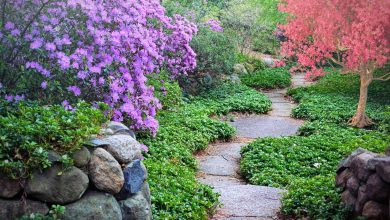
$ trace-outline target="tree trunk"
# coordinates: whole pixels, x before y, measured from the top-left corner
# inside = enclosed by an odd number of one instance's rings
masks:
[[[368,88],[373,79],[373,71],[368,71],[360,74],[360,94],[359,101],[356,113],[355,114],[351,120],[350,118],[350,125],[355,127],[362,128],[373,124],[372,120],[366,115],[366,107],[368,92]]]

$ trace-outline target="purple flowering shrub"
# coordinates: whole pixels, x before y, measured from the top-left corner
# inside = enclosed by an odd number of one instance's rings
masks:
[[[210,19],[205,22],[205,26],[209,28],[211,30],[215,32],[223,32],[223,27],[221,25],[220,21],[214,19]]]
[[[165,10],[158,0],[17,0],[9,1],[5,0],[0,12],[0,94],[11,102],[25,98],[38,100],[46,104],[61,103],[68,108],[79,99],[91,102],[103,101],[109,105],[113,119],[119,121],[127,120],[133,129],[151,130],[154,134],[159,126],[155,118],[156,112],[161,106],[159,101],[153,94],[153,87],[147,85],[147,74],[158,73],[162,69],[167,69],[173,78],[191,71],[196,67],[196,55],[189,44],[197,30],[195,25],[179,15],[175,15],[171,18],[165,15]]]

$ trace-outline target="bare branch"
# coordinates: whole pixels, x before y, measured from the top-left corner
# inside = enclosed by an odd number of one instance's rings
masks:
[[[341,66],[343,66],[345,65],[341,62],[332,57],[331,56],[330,60],[335,63]]]
[[[390,72],[388,73],[387,73],[380,77],[374,78],[373,79],[373,80],[377,80],[384,81],[390,80]]]

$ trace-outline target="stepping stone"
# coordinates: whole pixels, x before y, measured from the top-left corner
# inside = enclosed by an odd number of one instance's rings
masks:
[[[271,218],[276,216],[281,206],[280,200],[284,191],[284,190],[276,188],[271,187],[248,185],[238,185],[234,186],[230,186],[226,187],[215,188],[215,192],[219,193],[221,194],[220,201],[224,205],[219,209],[213,219],[240,219],[238,218],[248,219],[248,217],[263,218]]]
[[[237,130],[237,136],[241,137],[252,138],[275,137],[294,135],[298,130],[298,128],[304,123],[300,120],[296,120],[288,118],[271,116],[256,115],[252,115],[247,117],[237,118],[235,122],[230,122]]]
[[[225,158],[222,156],[205,156],[207,157],[202,157],[199,162],[199,170],[204,173],[207,174],[221,176],[236,176],[239,171],[238,162],[238,160],[229,160]]]
[[[211,186],[215,188],[227,187],[239,185],[246,185],[246,183],[242,180],[238,179],[234,177],[226,176],[216,176],[210,175],[204,174],[206,175],[199,174],[197,178],[198,178],[199,182],[200,182],[203,184]]]

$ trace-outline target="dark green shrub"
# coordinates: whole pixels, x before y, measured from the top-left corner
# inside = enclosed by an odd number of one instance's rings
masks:
[[[190,94],[197,94],[202,91],[212,88],[220,83],[224,75],[229,75],[233,73],[233,67],[236,62],[236,52],[235,47],[231,43],[228,36],[223,32],[215,32],[205,28],[201,27],[198,33],[191,42],[191,46],[195,51],[197,55],[197,67],[194,72],[191,73],[186,76],[181,78],[180,83],[186,92]]]
[[[291,75],[288,70],[289,69],[283,68],[267,68],[267,69],[253,73],[252,75],[251,73],[245,74],[240,76],[242,83],[248,86],[258,89],[264,89],[283,88],[287,87],[291,85]]]
[[[248,64],[252,66],[253,68],[253,72],[258,72],[267,68],[266,64],[262,61],[262,60],[251,57],[240,53],[239,55],[238,53],[238,61],[239,63]]]
[[[52,150],[64,156],[63,159],[69,161],[68,155],[81,147],[90,135],[98,133],[102,124],[107,120],[102,111],[85,103],[78,103],[73,111],[65,110],[61,105],[46,106],[42,106],[32,103],[20,103],[16,105],[6,102],[0,102],[0,169],[16,177],[27,177],[34,169],[44,169],[51,165],[48,159],[48,151]]]

